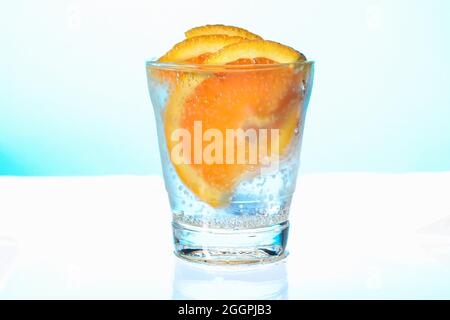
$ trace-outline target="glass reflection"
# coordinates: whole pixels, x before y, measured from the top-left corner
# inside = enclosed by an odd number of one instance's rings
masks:
[[[16,241],[10,238],[0,236],[0,290],[3,289],[9,277],[14,259],[16,255],[17,248]]]
[[[288,285],[286,267],[286,261],[282,261],[274,264],[255,266],[215,266],[195,264],[176,259],[173,286],[172,299],[275,299],[287,299],[288,295]]]

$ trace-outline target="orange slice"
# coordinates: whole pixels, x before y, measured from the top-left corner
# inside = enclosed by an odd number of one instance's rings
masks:
[[[203,132],[213,129],[220,133],[225,141],[227,129],[279,129],[279,134],[278,155],[283,156],[291,143],[299,124],[301,111],[300,106],[302,97],[299,88],[303,75],[295,72],[293,68],[282,66],[268,69],[249,69],[242,72],[219,72],[214,74],[200,73],[185,73],[179,78],[170,95],[165,110],[164,118],[167,146],[170,153],[178,142],[172,140],[172,134],[177,129],[185,129],[194,137],[194,123],[201,122]],[[193,152],[189,155],[190,164],[173,163],[178,175],[183,182],[198,198],[214,207],[221,207],[227,205],[235,187],[243,176],[253,176],[262,165],[260,158],[256,163],[237,163],[238,148],[244,148],[245,159],[249,159],[251,143],[243,146],[235,138],[231,148],[224,143],[223,149],[214,151],[222,153],[223,162],[211,163],[195,163]],[[193,54],[185,55],[183,59],[198,59],[207,64],[220,64],[227,65],[290,63],[305,59],[303,55],[293,49],[275,42],[261,40],[245,41],[240,41],[223,47],[214,53],[198,50]],[[225,157],[230,150],[234,155],[234,163],[226,163]],[[272,142],[269,137],[267,149],[268,155],[272,150]],[[203,142],[202,151],[203,155],[209,142]],[[202,48],[208,48],[206,44],[199,44]],[[194,145],[195,141],[191,138],[190,145]]]
[[[185,32],[186,37],[189,38],[206,35],[213,35],[211,34],[219,35],[219,34],[231,36],[238,36],[249,40],[262,39],[261,37],[253,33],[252,33],[245,29],[233,26],[229,26],[218,24],[214,25],[207,25],[193,28]]]
[[[221,49],[226,46],[245,40],[244,38],[236,36],[218,35],[203,35],[201,36],[189,38],[175,45],[174,47],[158,60],[159,62],[182,63],[201,63],[211,54]]]
[[[279,63],[291,63],[297,61],[303,61],[307,59],[299,52],[289,47],[273,41],[263,40],[255,40],[253,41],[248,41],[236,43],[230,45],[210,56],[203,62],[206,64],[229,64],[241,59],[247,59],[247,62],[252,62],[259,63],[254,59],[259,59],[263,58]]]

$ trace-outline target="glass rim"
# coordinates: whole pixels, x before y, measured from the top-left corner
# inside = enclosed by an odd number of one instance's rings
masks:
[[[292,68],[301,66],[306,65],[312,65],[316,62],[312,60],[298,61],[287,63],[259,64],[248,64],[234,65],[212,64],[202,64],[184,63],[162,62],[158,62],[155,58],[150,60],[146,61],[146,67],[152,69],[167,70],[190,71],[199,71],[203,72],[208,71],[245,71],[268,70],[286,68]]]

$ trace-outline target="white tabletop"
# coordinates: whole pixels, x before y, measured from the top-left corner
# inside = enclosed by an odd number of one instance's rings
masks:
[[[255,267],[210,267],[183,262],[173,256],[170,211],[162,179],[158,177],[115,176],[111,177],[54,177],[42,178],[0,177],[0,299],[19,298],[108,298],[165,299],[240,298],[244,299],[385,298],[450,298],[450,173],[417,174],[330,174],[301,176],[291,211],[291,227],[288,247],[290,254],[286,260],[278,264]]]

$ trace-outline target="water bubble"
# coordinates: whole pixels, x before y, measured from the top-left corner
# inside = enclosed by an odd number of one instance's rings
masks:
[[[301,85],[301,89],[300,87],[301,91],[301,96],[304,97],[306,93],[306,84],[304,80],[302,80]]]

